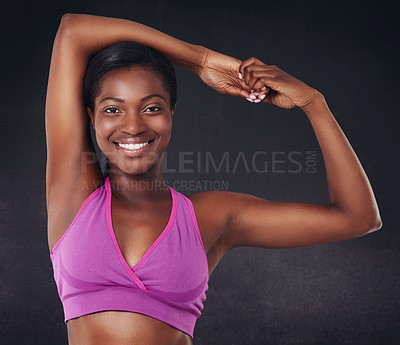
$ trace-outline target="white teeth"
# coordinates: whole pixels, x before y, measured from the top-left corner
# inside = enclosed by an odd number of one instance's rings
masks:
[[[131,150],[137,150],[147,145],[148,145],[149,142],[144,142],[146,143],[134,144],[129,144],[117,143],[117,145],[123,148]]]

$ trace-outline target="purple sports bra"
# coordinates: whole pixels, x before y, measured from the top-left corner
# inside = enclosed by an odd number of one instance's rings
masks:
[[[192,203],[186,196],[169,187],[172,198],[172,208],[169,220],[163,231],[136,265],[132,269],[124,258],[118,245],[112,224],[111,211],[111,190],[108,176],[103,185],[90,194],[83,204],[69,227],[50,252],[54,273],[54,277],[64,309],[65,321],[84,315],[100,311],[115,310],[135,312],[147,315],[164,322],[192,336],[196,321],[200,317],[208,286],[208,266],[207,259]]]

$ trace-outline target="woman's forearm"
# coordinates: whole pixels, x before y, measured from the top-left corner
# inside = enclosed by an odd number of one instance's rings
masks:
[[[303,108],[311,123],[322,151],[325,165],[329,196],[331,205],[339,210],[344,212],[361,227],[375,230],[381,227],[381,221],[378,208],[375,197],[367,176],[362,166],[345,135],[333,116],[328,107],[323,96],[318,92],[316,96],[310,104]]]
[[[86,54],[87,58],[104,48],[112,44],[124,41],[133,41],[153,48],[159,51],[168,57],[173,64],[191,71],[197,73],[204,64],[207,49],[200,45],[191,44],[175,38],[150,27],[136,22],[124,19],[81,14],[67,13],[63,15],[59,29],[60,37],[65,37],[73,40],[76,47],[82,54]]]

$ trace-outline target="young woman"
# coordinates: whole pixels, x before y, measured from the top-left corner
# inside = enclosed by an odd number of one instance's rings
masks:
[[[181,41],[142,24],[122,19],[70,13],[63,15],[53,46],[46,102],[48,238],[55,278],[64,309],[70,344],[141,344],[152,345],[191,344],[195,322],[201,313],[210,275],[226,251],[239,246],[253,246],[269,248],[290,248],[355,238],[380,229],[381,221],[374,195],[365,172],[341,129],[329,109],[321,93],[278,68],[254,58],[242,61],[200,46]],[[171,63],[194,72],[208,85],[221,93],[239,97],[256,104],[270,103],[283,108],[300,107],[311,122],[323,154],[326,170],[330,201],[329,205],[289,202],[275,202],[240,193],[220,191],[203,191],[187,197],[167,185],[162,176],[162,157],[169,142],[176,103],[176,79]],[[109,176],[103,178],[90,137],[89,120],[93,125],[97,142],[109,163]]]

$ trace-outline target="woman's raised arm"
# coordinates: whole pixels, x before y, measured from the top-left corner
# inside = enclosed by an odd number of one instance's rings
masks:
[[[77,48],[88,57],[100,50],[112,44],[125,41],[133,41],[153,48],[166,55],[171,62],[175,65],[189,70],[196,73],[200,69],[204,62],[206,48],[200,45],[191,44],[175,38],[150,27],[133,21],[119,18],[106,17],[84,14],[65,13],[62,18],[61,30],[67,34],[77,39],[75,43]]]
[[[85,73],[90,57],[102,49],[112,44],[124,41],[134,41],[149,46],[162,52],[175,64],[195,72],[199,71],[205,55],[206,48],[181,41],[149,27],[132,21],[121,19],[82,14],[72,14],[68,13],[63,15],[53,45],[47,89],[45,114],[47,149],[46,180],[46,194],[48,217],[49,246],[52,247],[69,226],[84,201],[99,185],[103,179],[90,136],[89,125],[89,118],[85,108],[83,97],[83,82]]]
[[[267,65],[254,58],[250,58],[241,64],[239,70],[242,81],[260,97],[258,103],[255,97],[248,100],[259,104],[254,106],[261,107],[261,102],[270,103],[283,108],[301,107],[310,121],[322,151],[325,165],[330,203],[326,205],[296,202],[275,202],[244,194],[219,191],[197,193],[191,197],[199,217],[199,224],[202,229],[207,248],[212,248],[209,254],[211,269],[227,250],[240,246],[250,246],[276,248],[298,247],[355,238],[379,229],[382,224],[374,194],[367,176],[349,142],[330,111],[321,93],[276,67],[271,65]]]

